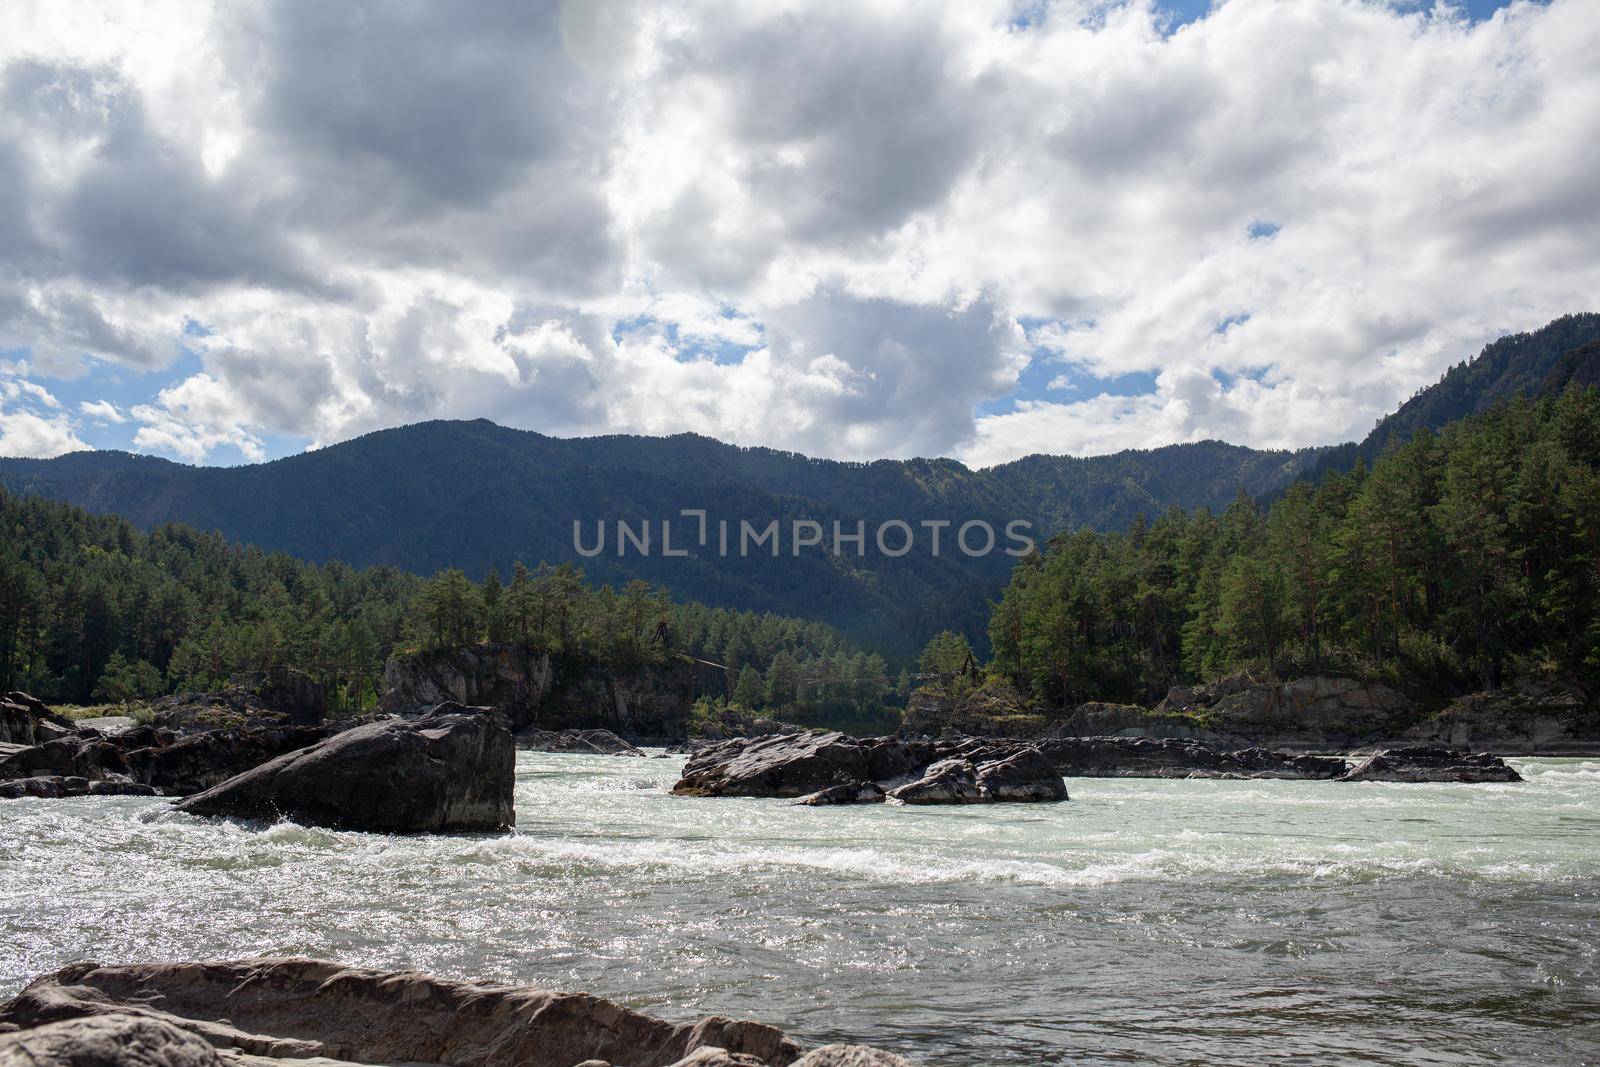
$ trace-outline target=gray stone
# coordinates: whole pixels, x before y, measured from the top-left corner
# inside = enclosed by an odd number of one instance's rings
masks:
[[[254,819],[288,819],[307,824],[386,833],[497,831],[513,825],[514,745],[505,717],[492,709],[443,704],[427,715],[408,719],[385,719],[355,727],[269,761],[176,804],[178,810],[197,815],[218,815]]]
[[[907,1067],[903,1059],[859,1046],[831,1046],[804,1056],[796,1043],[772,1026],[714,1016],[692,1023],[668,1023],[594,996],[483,982],[448,981],[413,972],[386,972],[304,959],[271,959],[142,965],[75,964],[30,983],[16,998],[0,1007],[0,1031],[15,1029],[3,1042],[36,1042],[49,1026],[115,1032],[129,1015],[171,1047],[222,1049],[222,1062],[266,1066],[290,1060],[439,1065],[443,1067],[619,1065],[630,1067],[785,1067],[798,1061],[810,1067]],[[44,1060],[53,1066],[209,1067],[215,1060]]]
[[[1373,754],[1341,776],[1340,781],[1427,782],[1454,782],[1473,783],[1496,782],[1522,782],[1522,777],[1498,756],[1469,753],[1439,748],[1414,746],[1388,749]]]

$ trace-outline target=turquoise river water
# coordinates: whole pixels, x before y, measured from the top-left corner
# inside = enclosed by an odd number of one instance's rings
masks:
[[[518,830],[509,836],[397,838],[278,825],[264,828],[172,815],[161,800],[125,798],[0,802],[0,997],[70,960],[135,961],[304,953],[353,963],[593,991],[674,1020],[717,1012],[771,1021],[808,1044],[849,1038],[895,1049],[925,1064],[1263,1063],[1371,1064],[1600,1063],[1600,760],[1516,760],[1527,781],[1513,786],[1068,779],[1072,800],[1052,806],[796,808],[783,801],[686,799],[667,794],[683,760],[518,754]]]

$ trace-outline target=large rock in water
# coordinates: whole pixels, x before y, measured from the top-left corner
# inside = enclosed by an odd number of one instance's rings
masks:
[[[514,824],[513,789],[515,751],[506,717],[495,710],[443,703],[427,715],[408,719],[386,719],[358,726],[272,760],[176,804],[177,809],[196,815],[220,815],[254,819],[288,818],[303,823],[345,829],[390,833],[497,831]]]
[[[1373,754],[1343,775],[1339,781],[1430,782],[1520,782],[1524,779],[1500,757],[1429,747],[1410,747],[1387,749]]]
[[[805,733],[734,739],[701,749],[692,755],[672,793],[689,796],[765,797],[801,797],[832,786],[873,780],[863,743],[838,732],[832,733]]]
[[[1066,787],[1050,762],[1035,747],[1009,740],[971,739],[960,742],[907,741],[895,738],[855,739],[839,733],[797,733],[767,737],[735,739],[699,749],[691,756],[673,793],[690,796],[799,797],[805,806],[870,803],[885,799],[914,804],[988,803],[996,801],[1066,799]]]
[[[447,981],[412,972],[384,972],[304,959],[263,959],[231,962],[104,966],[83,962],[36,980],[0,1009],[0,1039],[0,1063],[8,1067],[211,1067],[218,1064],[318,1063],[330,1067],[348,1063],[442,1065],[446,1067],[569,1067],[599,1064],[649,1067],[911,1067],[902,1058],[859,1046],[830,1046],[803,1056],[801,1047],[771,1026],[711,1016],[696,1023],[667,1023],[594,996],[488,983]]]

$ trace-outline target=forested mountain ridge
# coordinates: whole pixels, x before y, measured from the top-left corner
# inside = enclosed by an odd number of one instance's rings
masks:
[[[1314,465],[1313,478],[1332,471],[1347,471],[1359,457],[1369,466],[1393,443],[1404,443],[1422,429],[1437,431],[1453,421],[1486,411],[1495,404],[1519,396],[1535,397],[1558,394],[1570,385],[1587,386],[1600,385],[1600,312],[1566,315],[1535,331],[1507,335],[1487,345],[1477,357],[1452,366],[1438,382],[1421,390],[1391,414],[1383,418],[1363,441],[1329,448]]]
[[[638,554],[618,558],[613,541],[599,557],[580,560],[573,546],[573,523],[613,522],[672,521],[678,546],[691,526],[679,511],[704,508],[711,523],[807,519],[853,531],[856,522],[982,519],[1001,531],[1014,518],[1030,522],[1037,541],[1070,530],[1116,531],[1176,508],[1222,510],[1239,494],[1273,497],[1301,476],[1314,480],[1378,458],[1387,443],[1483,409],[1510,395],[1540,395],[1600,380],[1600,314],[1566,316],[1537,331],[1502,338],[1403,405],[1360,444],[1296,451],[1263,451],[1212,441],[1083,458],[1037,455],[978,471],[946,458],[837,463],[774,449],[738,447],[693,434],[560,439],[479,422],[430,422],[386,430],[274,462],[229,468],[196,467],[119,452],[77,452],[49,460],[0,459],[0,485],[127,518],[141,530],[174,521],[313,562],[337,560],[358,567],[385,565],[421,575],[456,566],[475,578],[518,561],[580,562],[593,580],[620,585],[636,578],[664,586],[680,599],[822,619],[890,655],[908,656],[936,631],[956,628],[982,644],[988,602],[1005,583],[1014,559],[999,551],[977,559],[950,550],[935,558],[920,549],[901,558],[830,556],[820,550],[744,557],[693,550],[688,558]]]
[[[421,574],[456,565],[476,578],[515,559],[580,562],[593,580],[620,584],[636,577],[666,586],[679,598],[822,619],[879,648],[910,655],[931,633],[951,626],[981,635],[987,600],[1002,585],[1014,559],[1000,551],[976,559],[948,549],[936,557],[921,549],[900,558],[831,556],[817,550],[745,557],[700,551],[688,558],[615,554],[614,543],[599,557],[580,560],[573,546],[573,522],[583,522],[591,540],[596,521],[658,522],[670,519],[680,547],[695,525],[679,511],[704,508],[712,523],[807,519],[853,531],[856,523],[987,520],[999,533],[1015,518],[1032,522],[1035,537],[1085,525],[1107,530],[1172,506],[1223,505],[1239,491],[1262,492],[1308,466],[1316,453],[1263,452],[1213,441],[1089,458],[1035,456],[996,468],[974,471],[951,459],[838,463],[765,448],[740,448],[688,433],[664,439],[620,436],[565,440],[479,422],[422,422],[273,462],[232,468],[200,468],[124,453],[73,453],[51,460],[0,460],[0,481],[16,492],[61,499],[99,513],[119,514],[143,529],[171,520],[315,562],[338,560],[353,566],[386,565]]]
[[[1021,560],[990,621],[995,673],[1042,706],[1061,708],[1092,699],[1152,703],[1173,687],[1255,669],[1292,676],[1329,670],[1380,679],[1434,698],[1501,686],[1514,677],[1569,678],[1600,687],[1600,390],[1571,389],[1533,401],[1520,396],[1449,425],[1438,436],[1424,426],[1404,445],[1393,445],[1374,465],[1295,484],[1267,509],[1244,495],[1220,514],[1176,510],[1117,534],[1083,531],[1054,540],[1044,554]]]
[[[151,697],[170,691],[216,689],[238,675],[259,675],[284,666],[312,674],[338,710],[360,710],[373,705],[380,665],[403,649],[458,651],[481,641],[613,672],[672,667],[685,655],[727,666],[730,687],[741,699],[795,719],[832,721],[879,714],[893,690],[885,661],[821,622],[767,613],[740,612],[671,600],[665,591],[637,581],[618,589],[588,583],[575,567],[514,567],[475,584],[453,568],[426,579],[386,566],[356,569],[339,562],[316,565],[171,523],[143,533],[119,517],[94,515],[68,504],[0,492],[0,692],[21,688],[45,699],[78,703]]]

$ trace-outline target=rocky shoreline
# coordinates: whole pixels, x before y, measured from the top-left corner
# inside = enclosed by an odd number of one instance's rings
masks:
[[[1152,707],[1093,701],[1051,712],[1024,707],[1020,697],[1002,684],[966,689],[935,678],[912,695],[902,730],[913,733],[1055,737],[1118,736],[1196,740],[1223,749],[1261,748],[1312,753],[1353,752],[1419,745],[1511,755],[1600,756],[1600,697],[1572,680],[1518,679],[1503,687],[1465,695],[1438,706],[1424,705],[1389,685],[1355,677],[1321,674],[1286,678],[1238,674],[1201,685],[1173,687]]]
[[[608,730],[526,730],[515,736],[500,710],[443,703],[422,713],[310,725],[216,728],[186,735],[147,725],[107,735],[67,721],[24,693],[0,698],[0,799],[125,795],[188,797],[176,807],[191,814],[260,819],[290,818],[309,824],[377,832],[495,832],[513,825],[514,749],[640,757],[643,751]],[[882,802],[921,805],[1068,800],[1065,778],[1111,777],[1503,782],[1521,780],[1502,758],[1438,746],[1394,745],[1354,768],[1346,759],[1253,747],[1229,748],[1210,739],[1059,735],[1047,737],[856,738],[822,731],[797,731],[685,746],[690,755],[673,793],[682,796],[786,797],[811,806]]]
[[[35,980],[0,1008],[0,1064],[33,1067],[337,1067],[353,1064],[403,1064],[433,1067],[742,1067],[912,1067],[909,1060],[881,1050],[855,1045],[831,1045],[807,1052],[778,1028],[711,1015],[694,1023],[669,1023],[593,995],[485,982],[450,981],[411,971],[381,971],[301,958],[265,958],[252,960],[134,965],[75,964]]]
[[[1065,777],[1106,777],[1423,782],[1517,782],[1523,779],[1499,757],[1418,746],[1384,750],[1353,767],[1345,758],[1255,750],[1222,751],[1195,740],[1112,737],[1065,737],[1032,741],[1002,738],[919,740],[889,737],[859,739],[836,733],[799,733],[717,742],[692,753],[672,793],[692,797],[789,797],[806,806],[883,802],[913,804],[1067,800]]]

